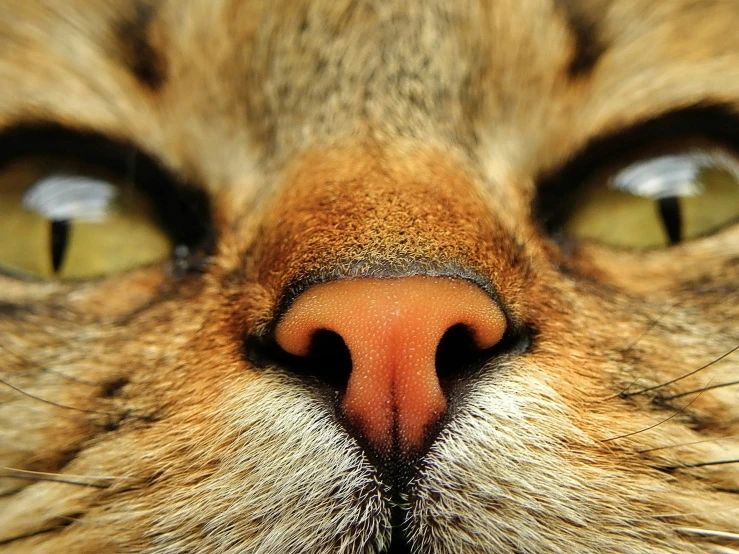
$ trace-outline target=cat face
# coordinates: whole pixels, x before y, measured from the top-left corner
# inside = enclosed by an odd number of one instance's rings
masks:
[[[363,2],[199,0],[152,2],[5,0],[0,18],[0,227],[5,233],[0,262],[0,552],[457,553],[625,552],[682,553],[739,551],[739,408],[737,380],[739,257],[739,4],[731,1],[629,1]],[[379,339],[391,312],[359,307],[398,293],[420,321],[396,329],[425,332],[438,323],[434,311],[481,310],[479,319],[444,320],[425,351],[431,363],[406,354],[418,339]],[[407,360],[408,390],[358,360],[362,352]],[[338,302],[350,323],[321,343],[314,332],[336,321]],[[292,320],[307,338],[303,350],[290,351]],[[328,323],[301,325],[329,305]],[[370,282],[411,291],[368,293]],[[360,366],[369,368],[366,388],[357,385]]]

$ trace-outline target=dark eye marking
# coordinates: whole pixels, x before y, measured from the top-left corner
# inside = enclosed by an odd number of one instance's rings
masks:
[[[154,92],[163,86],[167,78],[167,69],[166,60],[162,52],[157,50],[152,39],[152,24],[156,17],[156,11],[153,5],[144,0],[138,0],[134,5],[133,13],[118,23],[115,33],[118,39],[118,55],[123,63],[140,83],[146,88]]]
[[[609,2],[592,2],[596,7],[585,10],[572,0],[555,0],[555,6],[562,15],[573,38],[574,48],[567,70],[570,77],[575,78],[586,75],[594,69],[601,57],[607,49],[607,45],[600,31],[597,20],[592,14],[596,13],[601,14]]]

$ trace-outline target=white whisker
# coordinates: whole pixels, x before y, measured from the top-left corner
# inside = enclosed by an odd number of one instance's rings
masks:
[[[7,478],[23,479],[35,481],[50,481],[91,487],[102,488],[110,486],[116,477],[98,476],[72,475],[55,473],[39,472],[6,467],[0,467],[0,477]]]
[[[664,514],[660,514],[652,516],[653,518],[658,519],[672,519],[689,518],[705,516],[705,515],[710,514],[739,511],[739,508],[735,507],[730,507],[730,508],[718,510],[714,510],[703,512],[690,512],[682,513]]]
[[[739,541],[739,534],[716,530],[682,527],[684,528],[677,528],[676,531],[683,533],[708,537],[717,538],[728,540]]]
[[[714,544],[711,548],[712,552],[716,554],[739,554],[739,550],[734,549],[726,547],[715,545]]]

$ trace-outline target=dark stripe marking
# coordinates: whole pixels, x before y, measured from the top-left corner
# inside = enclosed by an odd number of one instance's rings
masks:
[[[166,61],[161,52],[158,52],[152,43],[151,36],[152,23],[155,19],[156,12],[153,6],[147,2],[140,0],[135,3],[133,14],[119,23],[116,34],[118,38],[121,59],[123,63],[140,83],[150,90],[155,91],[162,87],[167,77]]]
[[[567,70],[570,77],[575,78],[588,74],[592,71],[607,48],[599,29],[598,21],[607,6],[607,2],[589,0],[582,2],[575,0],[555,0],[555,6],[564,18],[567,26],[573,36],[574,46],[572,55]]]

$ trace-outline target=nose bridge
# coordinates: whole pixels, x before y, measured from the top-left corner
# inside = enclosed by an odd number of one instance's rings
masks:
[[[445,417],[451,383],[512,343],[502,339],[509,329],[504,298],[496,293],[501,284],[510,289],[503,279],[518,254],[496,218],[494,207],[480,195],[476,182],[463,163],[447,152],[427,148],[397,149],[393,152],[359,148],[336,150],[314,150],[303,155],[277,184],[277,192],[262,214],[262,226],[250,260],[253,275],[271,299],[271,317],[253,328],[252,359],[277,365],[330,387],[338,399],[343,421],[377,453],[411,457],[421,451]]]
[[[314,150],[303,155],[280,182],[273,203],[264,213],[264,221],[257,252],[258,279],[276,291],[283,291],[287,285],[313,275],[320,275],[322,279],[356,274],[384,276],[413,273],[431,273],[440,267],[451,266],[474,268],[476,261],[485,259],[481,249],[496,242],[501,233],[468,171],[448,153],[432,149],[419,149],[401,154],[373,149]]]

